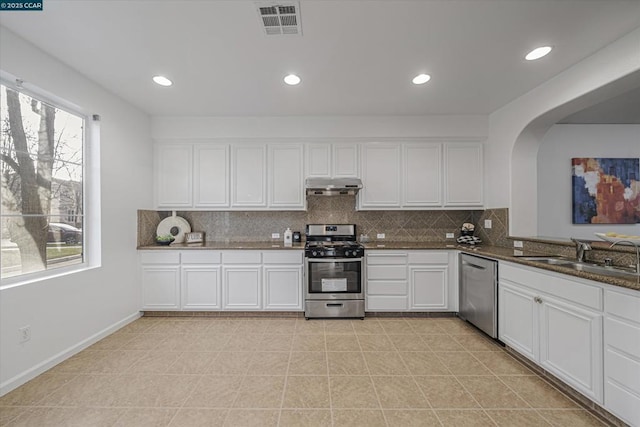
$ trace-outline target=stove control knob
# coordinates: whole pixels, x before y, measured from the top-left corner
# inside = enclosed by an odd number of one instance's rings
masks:
[[[314,250],[312,252],[312,257],[316,257],[318,254],[318,252]]]

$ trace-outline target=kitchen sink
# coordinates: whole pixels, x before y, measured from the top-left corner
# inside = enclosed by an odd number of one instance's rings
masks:
[[[575,261],[558,257],[519,257],[519,259],[527,260],[528,261],[532,261],[544,264],[553,265],[560,265],[558,266],[575,263]]]
[[[635,272],[628,268],[616,266],[606,266],[592,263],[582,262],[565,258],[557,257],[544,257],[519,257],[520,259],[542,264],[551,265],[571,270],[597,274],[608,276],[629,278],[634,277],[638,277],[638,273]]]

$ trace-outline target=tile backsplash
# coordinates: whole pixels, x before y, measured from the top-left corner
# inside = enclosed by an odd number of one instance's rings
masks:
[[[356,196],[335,196],[331,197],[311,196],[308,200],[307,211],[178,211],[177,215],[186,219],[194,231],[205,231],[207,241],[270,241],[272,233],[277,232],[282,234],[287,227],[304,233],[305,225],[313,223],[355,223],[357,227],[357,235],[365,234],[375,241],[377,233],[385,233],[387,240],[400,241],[432,242],[447,241],[445,233],[454,233],[457,238],[463,222],[470,222],[477,225],[477,236],[493,244],[506,239],[507,221],[506,209],[483,210],[379,211],[356,211]],[[153,244],[157,226],[162,219],[168,217],[171,213],[167,211],[139,210],[138,215],[138,244],[141,246]],[[477,221],[492,218],[493,226],[492,230],[482,230]]]

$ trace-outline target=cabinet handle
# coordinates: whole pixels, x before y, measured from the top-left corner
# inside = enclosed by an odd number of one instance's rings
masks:
[[[534,301],[539,304],[541,304],[543,302],[541,298],[536,296],[535,298],[534,296]]]

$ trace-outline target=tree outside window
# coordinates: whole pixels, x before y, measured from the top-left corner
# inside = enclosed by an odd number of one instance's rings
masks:
[[[4,85],[0,85],[0,168],[1,190],[0,223],[1,279],[49,269],[83,263],[83,154],[85,119],[81,115],[75,114]]]

